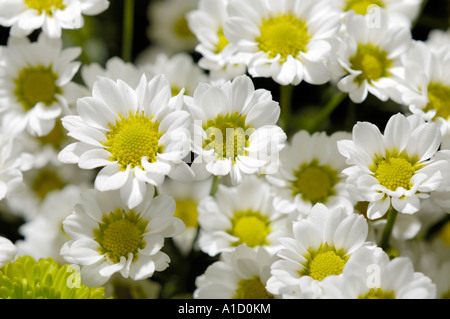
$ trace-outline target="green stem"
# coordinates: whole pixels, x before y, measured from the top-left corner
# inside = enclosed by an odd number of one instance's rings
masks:
[[[319,125],[329,118],[331,114],[341,103],[347,96],[347,94],[343,92],[340,93],[335,95],[329,100],[329,101],[312,120],[308,126],[307,129],[309,132],[313,132],[317,129]]]
[[[126,62],[130,62],[132,57],[133,36],[134,28],[133,22],[134,18],[134,0],[124,0],[123,24],[122,43],[122,59]]]
[[[212,182],[210,192],[210,196],[214,196],[217,191],[219,185],[221,181],[220,177],[215,175]]]
[[[381,248],[386,251],[390,248],[390,244],[389,243],[394,224],[395,224],[396,218],[398,213],[391,205],[387,214],[388,214],[387,218],[387,222],[384,229],[381,240],[380,245]]]
[[[279,123],[282,128],[286,131],[289,131],[290,127],[290,120],[292,117],[292,98],[294,86],[290,85],[286,85],[286,86],[281,85],[280,88],[280,105],[281,111]]]

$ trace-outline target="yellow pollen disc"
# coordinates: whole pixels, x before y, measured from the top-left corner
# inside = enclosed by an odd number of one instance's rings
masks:
[[[384,291],[380,288],[371,288],[365,295],[357,297],[359,298],[357,299],[395,299],[395,293],[392,291]]]
[[[302,52],[307,52],[306,46],[311,38],[307,31],[307,23],[291,14],[272,17],[263,20],[260,29],[260,35],[255,40],[258,44],[259,49],[263,51],[271,58],[275,58],[279,53],[281,57],[281,62],[285,62],[288,56],[297,57]]]
[[[45,12],[46,14],[51,16],[53,12],[57,10],[61,10],[65,9],[66,6],[64,5],[63,0],[25,0],[25,4],[29,7],[27,8],[35,9],[40,13]]]
[[[347,0],[345,9],[343,10],[346,11],[353,10],[356,14],[365,15],[371,8],[371,6],[377,6],[383,8],[384,8],[384,1],[380,0]]]
[[[55,96],[62,93],[62,90],[56,85],[57,75],[53,73],[51,67],[38,66],[24,69],[20,71],[18,78],[14,81],[16,85],[15,90],[15,94],[19,102],[23,105],[24,109],[28,111],[34,107],[36,103],[41,102],[48,106],[52,104],[57,100]]]
[[[219,40],[217,44],[216,45],[216,50],[213,52],[217,53],[220,53],[229,43],[229,42],[225,36],[223,30],[223,28],[220,28],[218,31],[218,36]]]
[[[266,216],[264,216],[257,212],[249,211],[242,212],[236,212],[232,220],[232,229],[228,232],[232,235],[240,239],[233,245],[245,244],[250,247],[254,247],[269,244],[266,238],[270,231],[270,222]]]
[[[395,191],[398,187],[402,187],[406,190],[410,189],[412,185],[410,181],[412,176],[414,175],[415,170],[412,164],[407,160],[403,158],[397,158],[388,158],[379,162],[377,168],[375,172],[375,176],[381,184],[390,190]]]
[[[309,201],[314,204],[319,203],[325,203],[329,197],[335,195],[334,187],[339,180],[337,171],[326,165],[320,165],[316,159],[310,163],[301,165],[302,166],[298,170],[294,172],[295,179],[291,185],[293,196],[300,194],[304,201]]]
[[[429,102],[425,109],[426,112],[430,110],[436,110],[436,117],[441,117],[447,120],[450,120],[450,87],[443,84],[437,83],[430,83],[428,87],[428,96]]]
[[[177,200],[176,203],[176,211],[175,209],[174,217],[181,219],[184,223],[186,227],[190,227],[197,228],[198,226],[198,218],[197,203],[191,200]]]
[[[446,222],[439,232],[439,237],[441,240],[445,245],[450,247],[450,222]]]
[[[129,164],[133,169],[136,165],[141,167],[141,159],[146,155],[149,162],[155,162],[157,153],[162,153],[162,146],[159,146],[159,140],[162,135],[158,130],[159,123],[150,121],[152,119],[142,114],[135,115],[130,113],[129,117],[125,118],[120,115],[120,120],[113,125],[109,124],[111,130],[106,134],[107,140],[104,144],[107,149],[112,155],[111,161],[116,161],[123,166],[124,170]]]
[[[306,261],[303,269],[299,271],[299,276],[309,276],[314,279],[321,281],[326,277],[332,275],[337,275],[341,274],[346,263],[348,259],[348,257],[343,249],[338,250],[326,244],[317,249],[308,249],[307,255],[305,255]]]
[[[362,71],[362,73],[355,78],[355,82],[361,85],[365,81],[372,82],[370,81],[375,81],[381,78],[390,76],[389,70],[392,65],[392,60],[388,59],[386,52],[382,50],[378,47],[370,44],[359,44],[356,54],[352,57],[351,57],[349,61],[352,69]]]
[[[184,39],[191,39],[195,38],[195,36],[191,31],[188,25],[187,19],[183,16],[182,15],[175,23],[173,29],[175,33],[179,38]]]
[[[103,216],[102,223],[99,224],[99,228],[94,231],[95,240],[99,243],[100,247],[99,253],[107,255],[111,261],[118,263],[123,255],[126,259],[131,252],[133,255],[133,259],[135,259],[139,249],[143,249],[146,245],[142,235],[146,232],[147,221],[142,220],[138,214],[131,210],[127,213],[120,209],[119,209],[106,216]]]
[[[47,194],[54,190],[60,190],[64,188],[66,184],[54,171],[45,169],[40,171],[38,175],[33,180],[31,187],[35,194],[42,200],[47,196]]]
[[[233,114],[219,115],[213,120],[208,120],[205,126],[203,127],[206,133],[205,144],[204,146],[205,150],[214,150],[216,158],[220,160],[227,158],[231,160],[233,164],[238,156],[245,156],[247,153],[245,149],[249,144],[248,143],[249,136],[253,131],[253,129],[245,125],[245,115],[234,113]]]
[[[267,291],[264,284],[263,284],[258,276],[256,276],[250,279],[243,279],[239,281],[235,296],[233,296],[233,299],[274,299],[274,296]]]

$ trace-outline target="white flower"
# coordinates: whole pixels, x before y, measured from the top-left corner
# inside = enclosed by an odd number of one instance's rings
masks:
[[[284,298],[319,298],[322,294],[322,284],[331,277],[340,276],[345,269],[353,264],[355,257],[367,248],[366,243],[368,232],[368,226],[364,216],[339,208],[329,209],[322,204],[315,204],[306,218],[293,222],[293,236],[280,239],[283,247],[277,254],[281,260],[274,262],[271,268],[271,277],[267,283],[267,290],[274,294],[279,294]]]
[[[438,52],[443,51],[449,52],[450,42],[450,28],[446,30],[445,31],[440,29],[433,29],[429,32],[428,37],[426,41],[427,46],[431,48],[431,50]]]
[[[344,158],[337,150],[337,140],[348,138],[351,134],[344,132],[337,132],[329,136],[324,132],[317,132],[311,135],[305,131],[299,131],[292,137],[291,141],[280,153],[280,168],[276,174],[266,175],[267,180],[273,185],[274,197],[274,205],[277,210],[286,213],[296,212],[304,214],[310,210],[314,204],[321,203],[329,207],[344,206],[352,210],[353,205],[345,189],[345,176],[340,173],[347,165]]]
[[[247,63],[249,73],[254,77],[270,77],[281,85],[298,84],[303,80],[311,84],[323,84],[330,80],[330,73],[325,64],[332,47],[331,40],[338,32],[341,22],[338,12],[333,11],[328,1],[305,0],[283,1],[231,0],[228,5],[228,18],[225,24],[224,33],[229,42],[237,46],[239,52],[250,53]]]
[[[78,115],[64,117],[62,121],[70,136],[79,141],[66,146],[59,154],[58,159],[64,163],[78,163],[79,168],[86,169],[102,168],[95,178],[95,188],[101,191],[120,189],[121,198],[132,208],[142,202],[148,189],[145,184],[156,186],[161,185],[165,176],[188,180],[194,175],[183,159],[190,151],[190,137],[188,129],[190,122],[190,113],[181,110],[183,103],[183,92],[172,99],[170,84],[163,75],[154,77],[148,82],[144,73],[136,90],[121,80],[114,81],[107,78],[101,77],[94,83],[92,96],[80,98],[77,102]]]
[[[280,113],[280,108],[277,102],[273,101],[270,91],[262,89],[255,90],[254,84],[248,76],[242,75],[220,86],[204,83],[200,84],[194,93],[192,101],[186,102],[188,108],[192,115],[194,121],[193,132],[193,152],[198,155],[191,166],[198,174],[222,176],[230,176],[234,185],[241,182],[244,176],[264,171],[269,174],[278,168],[276,162],[279,152],[284,146],[286,135],[276,124]]]
[[[196,9],[198,4],[198,0],[166,0],[164,1],[152,1],[148,8],[147,14],[149,22],[149,26],[147,29],[147,36],[154,45],[162,47],[166,53],[171,54],[182,51],[193,51],[198,41],[194,34],[191,31],[188,26],[187,17],[188,12]]]
[[[184,223],[186,227],[185,231],[172,239],[180,251],[187,255],[191,252],[192,248],[199,250],[198,241],[194,243],[196,239],[199,227],[198,218],[198,211],[197,207],[199,202],[204,198],[209,195],[212,185],[212,177],[204,180],[188,182],[181,182],[170,179],[165,179],[164,183],[159,187],[157,188],[158,194],[165,194],[173,197],[176,202],[176,208],[174,216],[181,219]]]
[[[397,257],[391,260],[387,254],[378,247],[372,250],[367,249],[354,258],[360,259],[358,263],[354,263],[351,267],[346,267],[340,277],[331,278],[323,284],[324,298],[339,299],[434,299],[436,295],[436,287],[430,278],[419,272],[415,272],[413,265],[410,259],[405,257]]]
[[[384,136],[375,124],[367,122],[359,122],[353,128],[353,140],[342,140],[338,142],[338,148],[341,154],[345,156],[350,167],[342,172],[348,176],[347,181],[350,195],[359,200],[370,202],[367,213],[368,219],[376,219],[382,217],[387,211],[391,205],[398,212],[410,214],[416,213],[420,208],[421,199],[429,197],[430,192],[437,191],[449,169],[449,160],[444,157],[436,155],[441,141],[441,135],[438,127],[433,123],[427,123],[417,115],[405,116],[399,113],[390,118],[385,128]]]
[[[210,265],[206,270],[204,274],[196,278],[196,289],[194,292],[194,299],[274,299],[275,297],[267,291],[265,287],[267,281],[270,276],[270,267],[276,258],[261,247],[256,250],[252,249],[245,245],[238,245],[234,251],[222,254],[220,260]]]
[[[69,185],[62,190],[49,193],[43,201],[42,204],[35,208],[36,212],[32,219],[25,222],[19,229],[19,233],[23,236],[23,240],[18,240],[16,244],[19,256],[31,256],[37,260],[50,257],[63,265],[65,262],[60,253],[61,248],[68,239],[67,235],[64,233],[62,225],[64,219],[72,213],[74,205],[80,202],[80,193],[83,188],[76,185]]]
[[[164,244],[164,238],[172,237],[182,232],[184,228],[182,221],[173,216],[175,209],[175,202],[170,196],[162,195],[154,197],[149,191],[143,202],[132,210],[128,209],[127,204],[121,201],[118,191],[101,192],[92,189],[84,191],[81,195],[81,202],[74,207],[73,213],[64,220],[63,224],[65,233],[72,239],[61,248],[61,255],[69,262],[81,265],[81,278],[83,283],[88,286],[99,286],[105,284],[114,273],[119,273],[125,278],[140,280],[151,277],[155,271],[162,271],[167,268],[170,261],[169,256],[160,251]]]
[[[386,101],[390,98],[395,98],[398,94],[397,87],[403,84],[404,67],[401,58],[408,49],[411,43],[411,34],[409,28],[395,25],[385,14],[381,14],[379,26],[372,25],[369,17],[353,14],[349,14],[346,19],[346,31],[340,40],[341,44],[337,53],[337,59],[345,73],[337,83],[337,87],[344,92],[348,92],[352,102],[361,103],[367,98],[369,92],[382,101]]]
[[[268,184],[261,178],[254,176],[248,176],[241,184],[235,187],[228,187],[221,184],[213,197],[207,197],[200,201],[198,208],[200,229],[199,245],[200,249],[211,256],[224,252],[233,251],[238,245],[243,244],[255,249],[262,246],[273,255],[281,246],[277,238],[289,236],[289,231],[287,215],[277,212],[273,206],[273,198]]]
[[[17,247],[7,238],[0,236],[0,268],[1,268],[10,262],[14,260],[17,254]]]
[[[84,24],[83,15],[96,15],[106,10],[109,6],[109,0],[5,0],[0,3],[0,25],[7,27],[11,27],[11,35],[16,36],[24,36],[28,35],[34,30],[41,28],[45,34],[53,38],[61,37],[62,29],[76,29],[81,28]]]
[[[423,0],[332,0],[332,5],[342,12],[346,13],[347,12],[352,11],[357,14],[362,15],[370,16],[374,23],[380,18],[380,10],[384,11],[396,25],[403,25],[408,27],[412,27],[412,22],[418,17]]]
[[[241,61],[246,58],[237,56],[237,48],[229,43],[224,33],[224,25],[228,17],[227,10],[227,6],[230,0],[199,0],[198,9],[188,13],[187,18],[190,29],[197,38],[200,43],[194,49],[202,55],[198,63],[200,67],[209,71],[212,79],[216,80],[221,79],[230,80],[237,76],[246,73],[246,64]]]
[[[53,128],[58,117],[70,113],[69,104],[75,101],[79,92],[79,86],[71,81],[79,68],[80,62],[72,61],[80,55],[81,47],[63,48],[62,39],[50,39],[42,33],[36,42],[31,42],[26,38],[10,38],[7,46],[1,48],[0,63],[2,70],[0,74],[0,81],[3,85],[0,91],[0,110],[2,114],[2,123],[11,131],[18,132],[27,129],[30,134],[40,136],[47,135]]]

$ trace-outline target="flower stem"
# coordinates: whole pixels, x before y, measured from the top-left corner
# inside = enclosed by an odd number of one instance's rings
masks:
[[[126,62],[131,61],[132,55],[133,37],[134,27],[133,23],[134,17],[134,0],[124,0],[123,24],[122,43],[122,59]]]
[[[211,185],[210,194],[210,196],[214,196],[217,190],[221,180],[220,181],[220,177],[216,175],[215,174]]]
[[[291,115],[292,109],[292,98],[294,86],[290,85],[281,85],[280,88],[280,104],[281,112],[279,122],[280,126],[286,131],[290,130],[290,120],[292,117],[292,113]]]
[[[387,223],[385,226],[382,236],[380,246],[383,250],[387,251],[390,247],[389,243],[394,224],[395,224],[396,218],[398,213],[391,205],[389,210],[388,213],[387,219]]]
[[[347,94],[343,92],[340,93],[335,95],[328,101],[328,102],[312,120],[306,129],[310,132],[314,132],[320,124],[324,122],[327,118],[328,119],[331,114],[341,103],[347,96]]]

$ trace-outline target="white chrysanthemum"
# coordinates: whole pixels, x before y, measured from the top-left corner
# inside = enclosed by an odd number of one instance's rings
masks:
[[[7,27],[11,27],[11,35],[16,36],[25,36],[37,29],[42,28],[44,33],[53,38],[61,37],[62,29],[76,29],[81,28],[84,24],[83,15],[96,15],[106,10],[109,6],[109,0],[5,0],[0,3],[0,25]]]
[[[14,260],[17,254],[17,247],[7,238],[0,236],[0,268],[1,268],[10,262]]]
[[[277,210],[286,213],[296,212],[305,214],[317,203],[325,204],[328,208],[342,206],[352,209],[353,205],[346,191],[345,176],[340,173],[347,165],[343,156],[338,151],[336,141],[352,136],[348,133],[338,132],[329,136],[324,132],[317,132],[311,135],[305,131],[299,131],[292,137],[291,141],[280,153],[280,168],[276,174],[266,175],[267,180],[273,185],[274,197],[274,205]]]
[[[332,0],[332,5],[342,12],[347,12],[352,11],[359,15],[371,16],[372,21],[376,23],[379,18],[380,10],[385,11],[394,22],[396,24],[411,27],[412,23],[419,15],[423,0]]]
[[[360,261],[350,266],[345,268],[341,276],[332,278],[323,284],[323,298],[332,299],[434,299],[436,295],[436,287],[430,278],[419,272],[415,272],[412,261],[408,258],[404,257],[398,257],[391,260],[385,252],[379,248],[363,250],[355,258]]]
[[[216,80],[221,79],[230,80],[239,75],[246,73],[246,64],[242,62],[244,58],[240,58],[237,54],[237,48],[231,44],[229,42],[224,34],[224,26],[228,16],[227,11],[227,7],[229,0],[199,0],[198,9],[188,13],[187,18],[190,29],[197,38],[200,43],[194,49],[202,55],[198,63],[201,68],[208,70],[212,79]]]
[[[362,250],[367,249],[366,242],[368,231],[368,226],[364,216],[339,208],[329,209],[322,204],[315,204],[306,218],[295,221],[293,225],[293,236],[280,239],[283,247],[277,254],[281,259],[273,264],[271,268],[271,277],[266,284],[269,292],[280,295],[284,298],[319,298],[323,292],[321,286],[328,278],[341,275],[343,271],[352,264],[354,259]]]
[[[286,134],[276,124],[279,118],[280,110],[278,103],[272,100],[272,96],[269,91],[262,89],[255,90],[254,84],[248,76],[242,75],[220,86],[205,83],[198,86],[191,101],[186,103],[192,115],[194,121],[193,132],[193,152],[198,155],[191,166],[198,174],[203,175],[230,176],[233,184],[239,184],[245,175],[261,172],[272,173],[277,169],[278,152],[285,146]]]
[[[445,31],[440,29],[433,29],[429,32],[428,37],[425,43],[426,43],[428,47],[432,50],[439,53],[439,52],[444,51],[449,52],[450,44],[450,28]]]
[[[72,239],[61,248],[61,254],[68,262],[80,265],[82,282],[88,286],[99,286],[105,284],[113,274],[119,273],[125,278],[140,280],[151,277],[155,271],[162,271],[168,267],[171,258],[160,250],[164,244],[164,238],[176,236],[184,230],[183,222],[173,216],[175,209],[175,201],[170,196],[160,195],[155,197],[149,192],[142,203],[133,209],[129,209],[127,204],[120,200],[119,191],[112,191],[100,192],[96,190],[86,190],[81,195],[81,202],[74,207],[73,213],[64,220],[63,224],[65,233]]]
[[[70,113],[69,104],[75,101],[79,92],[79,86],[71,80],[79,68],[80,62],[72,61],[80,55],[81,47],[63,48],[62,39],[50,39],[42,33],[36,42],[31,42],[26,38],[10,38],[6,47],[1,48],[0,61],[1,70],[0,79],[2,86],[0,93],[0,110],[2,114],[2,122],[8,130],[18,132],[26,129],[30,134],[41,136],[46,135],[54,128],[56,120],[61,116]]]
[[[148,38],[153,42],[153,44],[161,47],[169,54],[182,51],[193,51],[198,42],[198,40],[189,28],[187,20],[187,13],[198,8],[198,0],[165,0],[163,1],[152,1],[149,5],[147,12],[149,22],[149,26],[147,29]]]
[[[436,155],[441,142],[441,135],[438,127],[433,123],[427,123],[417,115],[405,116],[399,113],[390,118],[385,128],[383,135],[375,124],[367,122],[359,122],[353,128],[353,140],[342,140],[338,142],[338,148],[341,154],[345,156],[350,167],[342,172],[348,176],[347,181],[349,193],[357,200],[370,202],[367,212],[368,219],[376,219],[384,216],[391,205],[398,212],[410,214],[416,213],[420,208],[421,199],[429,197],[430,192],[438,190],[444,178],[448,173],[450,163],[448,158]]]
[[[86,169],[102,168],[95,178],[95,188],[101,191],[120,189],[121,197],[131,208],[141,203],[147,192],[146,184],[157,186],[162,184],[166,176],[187,180],[193,177],[193,173],[183,160],[190,151],[190,137],[188,129],[190,122],[190,113],[181,110],[183,103],[183,92],[172,99],[171,86],[164,75],[153,77],[149,83],[144,73],[136,90],[121,80],[114,81],[103,76],[94,83],[92,96],[80,98],[77,102],[78,115],[64,117],[62,121],[70,136],[79,141],[68,145],[60,153],[58,158],[64,163],[78,163],[79,168]]]
[[[332,39],[338,32],[341,22],[338,12],[332,10],[328,1],[305,0],[283,1],[237,0],[231,0],[228,5],[228,19],[225,24],[224,33],[229,42],[237,46],[239,52],[249,53],[248,70],[253,77],[271,77],[278,83],[282,85],[292,84],[296,85],[303,81],[313,84],[322,84],[330,81],[330,73],[325,64],[332,47]]]
[[[49,193],[41,204],[35,208],[36,212],[31,220],[25,222],[19,229],[19,233],[23,236],[23,240],[16,241],[19,256],[31,256],[37,260],[50,257],[59,263],[64,264],[65,262],[60,253],[61,248],[68,239],[67,235],[64,233],[62,225],[64,219],[71,214],[76,203],[80,203],[80,193],[82,188],[76,185],[69,185],[62,190]]]
[[[379,26],[373,26],[370,17],[353,14],[349,14],[346,19],[346,31],[340,40],[341,44],[337,53],[337,59],[344,72],[342,78],[338,80],[337,87],[344,92],[348,92],[352,101],[356,103],[362,103],[370,93],[382,101],[386,101],[390,98],[395,98],[398,94],[397,87],[403,84],[404,66],[401,58],[411,45],[411,34],[409,28],[395,25],[385,14],[381,14]]]
[[[158,194],[165,194],[173,197],[176,202],[176,208],[174,216],[181,219],[184,223],[186,227],[185,231],[181,234],[173,238],[174,244],[185,254],[189,254],[194,247],[198,251],[198,241],[194,243],[196,239],[199,227],[198,218],[198,211],[197,207],[199,202],[205,197],[209,195],[212,184],[212,178],[204,180],[188,182],[180,182],[170,179],[166,179],[162,185],[157,188]]]
[[[233,251],[238,245],[245,244],[251,248],[264,247],[273,254],[281,247],[278,238],[291,235],[287,215],[276,211],[273,205],[273,199],[270,187],[263,179],[255,176],[247,176],[241,184],[235,187],[228,187],[221,184],[213,197],[207,197],[199,202],[198,208],[200,229],[199,245],[200,249],[212,257],[220,253]]]
[[[245,245],[239,245],[234,251],[222,254],[220,260],[210,265],[206,270],[204,274],[196,278],[196,289],[194,292],[194,299],[274,299],[275,297],[265,289],[267,280],[270,276],[270,267],[277,258],[270,254],[262,247],[256,250],[252,249]]]
[[[116,81],[120,79],[125,82],[134,89],[137,87],[141,79],[143,73],[146,72],[132,63],[123,61],[120,57],[112,57],[107,60],[103,68],[99,63],[95,62],[88,65],[83,65],[81,69],[81,75],[84,83],[87,87],[89,92],[91,92],[93,88],[95,81],[100,77],[106,77]]]
[[[170,82],[173,96],[176,96],[184,88],[184,95],[192,96],[199,83],[209,82],[209,79],[205,72],[195,63],[191,55],[185,52],[179,52],[170,57],[163,53],[157,55],[154,61],[145,61],[144,59],[140,59],[139,66],[147,72],[150,76],[154,76],[158,74],[164,74]]]

